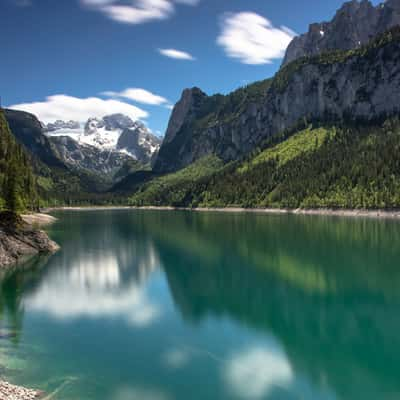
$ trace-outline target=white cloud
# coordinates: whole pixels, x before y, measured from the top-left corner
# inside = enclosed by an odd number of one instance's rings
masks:
[[[257,65],[271,63],[272,60],[282,58],[288,45],[296,34],[287,27],[275,28],[269,20],[253,12],[239,12],[241,13],[228,14],[223,18],[222,31],[217,40],[218,45],[222,47],[228,56],[239,60],[245,64]]]
[[[14,0],[14,4],[19,7],[28,7],[32,6],[32,1],[30,0]]]
[[[17,104],[9,106],[9,108],[29,112],[37,116],[42,121],[46,123],[53,122],[58,119],[65,120],[74,120],[80,122],[84,122],[90,117],[96,117],[101,118],[108,114],[120,113],[124,114],[135,120],[143,119],[148,117],[148,113],[140,108],[121,101],[112,99],[104,100],[96,97],[84,98],[78,98],[62,94],[47,97],[45,101],[29,103]]]
[[[266,398],[274,388],[289,385],[293,378],[293,372],[290,364],[286,356],[282,351],[262,346],[255,346],[238,352],[231,357],[227,362],[224,372],[225,378],[231,389],[239,398],[248,399],[257,399]]]
[[[155,20],[161,20],[169,18],[175,12],[175,4],[178,3],[188,5],[196,5],[200,0],[132,0],[128,1],[116,0],[81,0],[82,4],[94,10],[101,12],[109,18],[120,23],[131,24],[139,24]]]
[[[175,59],[184,60],[188,60],[192,61],[196,59],[189,53],[182,51],[174,49],[158,49],[159,53],[167,57]]]
[[[140,103],[152,105],[163,105],[169,103],[167,99],[163,97],[141,88],[128,88],[120,92],[109,91],[101,93],[102,95],[110,97],[119,97],[124,98],[135,101]]]

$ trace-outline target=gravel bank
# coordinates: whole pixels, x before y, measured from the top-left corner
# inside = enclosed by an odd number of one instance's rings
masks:
[[[43,396],[43,392],[38,391],[25,388],[9,384],[8,382],[0,381],[0,400],[28,400],[39,399]]]

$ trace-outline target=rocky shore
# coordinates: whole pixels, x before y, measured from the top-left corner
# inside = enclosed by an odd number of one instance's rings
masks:
[[[25,258],[41,253],[52,253],[57,251],[59,247],[56,243],[51,240],[45,232],[36,227],[43,224],[45,219],[50,220],[47,218],[39,218],[29,217],[28,220],[9,212],[0,212],[0,269],[8,267],[21,261]]]
[[[163,206],[144,206],[140,207],[128,206],[89,206],[85,207],[67,207],[49,208],[45,210],[46,212],[55,211],[95,211],[118,210],[138,210],[161,211],[182,211],[205,212],[240,213],[276,214],[312,215],[345,217],[358,218],[400,219],[400,209],[391,210],[379,209],[306,209],[268,208],[244,208],[236,207],[214,208],[206,208],[202,207],[194,208],[181,207]]]
[[[28,400],[39,399],[43,396],[43,392],[38,391],[25,388],[9,384],[8,382],[0,382],[0,400]]]

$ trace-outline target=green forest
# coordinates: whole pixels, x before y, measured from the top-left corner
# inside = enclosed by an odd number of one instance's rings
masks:
[[[387,120],[383,123],[374,125],[313,126],[312,125],[287,137],[283,136],[270,141],[263,150],[259,150],[244,160],[224,165],[212,155],[181,171],[168,176],[158,178],[146,184],[129,199],[130,204],[136,206],[156,205],[194,207],[238,207],[255,208],[272,207],[295,208],[395,208],[400,206],[400,121],[396,118]]]
[[[22,211],[28,209],[33,210],[38,208],[38,200],[36,178],[32,171],[31,162],[27,154],[20,144],[18,144],[11,133],[3,112],[0,109],[0,204],[0,210],[17,211]]]

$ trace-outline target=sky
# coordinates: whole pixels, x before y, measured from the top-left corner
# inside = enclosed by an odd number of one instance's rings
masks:
[[[307,32],[309,23],[330,20],[343,2],[338,0],[103,0],[0,0],[0,91],[2,105],[32,112],[46,123],[60,119],[84,122],[90,117],[101,117],[108,114],[120,112],[141,120],[156,134],[163,135],[173,106],[179,99],[183,89],[196,86],[209,94],[226,93],[252,82],[270,77],[279,69],[285,49],[295,35]]]

